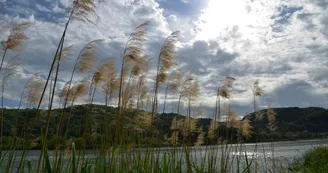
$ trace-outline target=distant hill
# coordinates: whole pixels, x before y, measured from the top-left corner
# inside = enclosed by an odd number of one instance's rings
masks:
[[[283,140],[303,139],[328,136],[328,110],[321,108],[309,107],[311,108],[299,108],[294,107],[290,108],[272,108],[276,113],[276,130],[270,133],[266,127],[268,122],[266,113],[266,109],[245,116],[251,121],[251,125],[254,127],[252,137],[244,142]],[[61,109],[56,109],[51,112],[51,118],[48,137],[49,143],[49,148],[53,147],[52,141],[54,140],[57,130],[58,124],[62,123],[62,128],[60,129],[60,134],[64,135],[68,127],[67,135],[68,139],[75,140],[82,137],[88,120],[89,124],[89,135],[96,141],[102,139],[104,123],[107,117],[110,123],[105,125],[109,127],[113,131],[109,132],[113,134],[116,122],[116,113],[117,109],[112,107],[106,107],[102,105],[78,105],[73,107],[69,125],[68,122],[68,116],[70,112],[71,108]],[[173,131],[170,129],[172,120],[176,116],[178,120],[184,119],[184,116],[172,113],[156,114],[153,127],[150,127],[149,120],[151,116],[149,112],[141,111],[131,110],[126,112],[123,118],[124,126],[124,132],[130,136],[124,141],[128,144],[145,146],[152,142],[156,142],[157,146],[168,146],[172,144],[167,140],[171,135]],[[4,109],[4,129],[3,133],[4,137],[4,146],[10,146],[11,137],[15,134],[18,138],[22,138],[24,134],[24,126],[32,132],[31,136],[38,140],[41,134],[41,129],[45,127],[47,111],[41,109],[40,116],[36,119],[34,129],[30,129],[32,123],[33,124],[36,113],[36,109]],[[201,127],[205,133],[205,144],[209,144],[212,142],[206,138],[211,119],[207,118],[202,118],[197,120],[196,127]],[[224,137],[228,134],[236,134],[236,129],[226,131],[225,122],[220,122],[220,136]],[[200,133],[198,130],[191,134],[190,138],[194,143]],[[150,129],[152,129],[154,135],[157,139],[153,141],[151,137]],[[256,119],[256,114],[261,114],[263,119]],[[36,141],[35,148],[39,147],[39,141]],[[236,137],[229,137],[229,140],[236,140]],[[178,139],[182,140],[181,133]],[[88,143],[90,148],[92,144]],[[64,115],[61,120],[61,115]]]
[[[279,140],[286,140],[302,138],[319,137],[323,137],[328,136],[328,110],[323,108],[314,107],[304,108],[292,107],[287,108],[272,108],[276,114],[276,129],[270,136],[269,133],[270,133],[267,128],[268,119],[267,118],[267,109],[261,110],[257,112],[250,114],[246,116],[251,122],[251,124],[254,128],[254,132],[252,140],[255,140],[256,134],[259,141],[265,141],[270,139]],[[256,114],[260,114],[263,118],[258,120]]]

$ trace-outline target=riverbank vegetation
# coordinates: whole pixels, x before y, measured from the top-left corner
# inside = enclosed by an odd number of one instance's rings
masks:
[[[324,123],[327,118],[327,110],[320,108],[274,108],[257,111],[263,114],[262,120],[256,120],[256,113],[248,114],[250,124],[253,128],[249,138],[243,140],[244,143],[269,142],[290,140],[309,139],[322,138],[327,136],[324,132],[328,130]],[[56,141],[64,148],[69,147],[73,141],[78,149],[81,146],[84,139],[81,135],[84,131],[86,117],[80,115],[88,111],[89,105],[76,105],[72,108],[66,108],[66,110],[58,109],[52,110],[48,133],[47,146],[49,150],[55,150]],[[12,139],[16,139],[16,149],[22,150],[24,138],[20,136],[13,138],[16,132],[22,133],[24,129],[24,122],[32,122],[37,109],[4,109],[4,113],[3,150],[11,149]],[[126,143],[132,147],[149,147],[148,142],[151,138],[150,127],[144,120],[144,116],[150,116],[150,112],[133,110],[126,112],[124,118],[125,124],[132,135],[127,139]],[[158,146],[163,147],[174,146],[171,140],[175,130],[181,132],[183,129],[182,122],[185,116],[174,113],[161,113],[155,115],[154,125],[152,130],[159,134],[156,140]],[[92,105],[93,109],[89,120],[94,129],[94,133],[87,138],[86,145],[86,149],[93,149],[91,141],[92,137],[98,144],[102,144],[101,140],[105,137],[101,129],[102,123],[105,118],[104,112],[107,112],[108,121],[116,122],[116,117],[117,109],[113,107],[107,107],[103,105]],[[193,132],[190,145],[195,145],[198,136],[202,137],[201,145],[212,145],[217,143],[211,139],[212,132],[209,130],[212,119],[208,118],[191,118],[195,123],[195,129],[202,129],[202,131],[196,130]],[[41,133],[40,128],[45,125],[45,116],[46,110],[42,110],[40,114],[40,121],[37,122],[32,132],[33,138],[33,144],[31,149],[40,149],[41,143],[40,139]],[[226,122],[219,122],[218,125],[221,139],[228,140],[228,143],[238,143],[237,134],[239,128],[233,128],[226,139],[226,136],[228,128]],[[62,131],[69,128],[66,141],[62,135],[57,140],[56,136],[57,124],[59,120],[61,111],[68,113],[71,111],[70,121],[68,123],[68,117],[63,117],[63,124],[61,128]],[[274,123],[269,124],[267,112],[273,111],[276,113]],[[183,138],[180,133],[177,138],[177,146],[184,144]],[[178,120],[178,125],[176,129],[172,129],[172,122]],[[114,132],[115,124],[106,124]],[[270,132],[269,127],[274,129]]]
[[[71,55],[74,45],[70,45],[65,38],[71,21],[92,23],[90,16],[96,16],[95,2],[90,0],[75,0],[68,12],[68,18],[62,34],[58,36],[59,42],[47,75],[35,74],[26,82],[17,109],[4,109],[4,100],[7,84],[11,77],[19,72],[18,54],[10,58],[8,52],[16,53],[28,38],[24,31],[33,27],[31,22],[9,23],[10,31],[9,37],[1,42],[3,53],[0,69],[2,76],[0,154],[0,167],[3,172],[46,172],[50,173],[65,172],[207,172],[258,172],[262,170],[273,172],[284,170],[282,165],[264,156],[264,163],[254,154],[248,155],[243,143],[248,141],[271,140],[279,139],[278,129],[286,130],[286,124],[278,121],[275,110],[270,107],[264,113],[258,110],[257,99],[264,94],[259,81],[255,80],[251,87],[254,112],[240,120],[230,104],[226,110],[222,111],[222,99],[229,101],[232,96],[233,84],[236,79],[230,76],[224,76],[217,84],[216,101],[213,119],[200,119],[205,114],[198,99],[201,93],[197,77],[193,71],[184,71],[179,65],[179,61],[175,54],[180,33],[176,30],[166,37],[156,57],[148,57],[145,47],[147,40],[147,29],[151,23],[144,22],[134,28],[128,36],[120,57],[99,58],[97,52],[104,42],[98,37],[84,46],[77,55]],[[75,57],[70,76],[62,76],[60,72],[67,59]],[[37,148],[41,151],[36,163],[26,159],[29,150]],[[164,95],[164,105],[174,105],[170,114],[163,105],[163,110],[159,110],[160,94]],[[103,96],[104,105],[94,105],[95,94]],[[93,149],[94,157],[90,158],[87,154],[87,149]],[[68,79],[63,87],[59,86],[58,81]],[[161,151],[163,146],[171,146],[170,150],[166,152]],[[169,102],[168,97],[178,102]],[[16,155],[18,150],[22,150],[20,155]],[[311,118],[320,116],[311,114]],[[227,120],[222,121],[223,114]],[[235,142],[234,146],[227,145]],[[58,105],[59,109],[53,109]],[[115,108],[109,106],[115,104]],[[230,153],[242,153],[235,155]],[[51,155],[49,150],[53,150]]]

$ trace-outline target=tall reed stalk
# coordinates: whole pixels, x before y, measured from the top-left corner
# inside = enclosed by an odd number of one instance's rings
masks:
[[[19,55],[12,57],[11,58],[7,63],[4,68],[1,83],[1,125],[0,142],[0,159],[2,156],[3,145],[3,141],[4,119],[4,97],[5,87],[8,82],[10,78],[17,74],[18,66],[19,66],[18,61],[18,57]]]
[[[121,57],[122,62],[121,64],[119,89],[118,103],[117,110],[117,120],[114,141],[114,145],[117,145],[119,141],[120,133],[121,131],[122,133],[122,105],[123,101],[122,100],[124,86],[125,75],[126,77],[127,72],[126,72],[129,61],[138,64],[139,62],[140,64],[139,59],[144,53],[143,43],[146,41],[146,28],[150,22],[146,22],[141,24],[134,29],[134,30],[130,35],[125,45],[125,48]]]
[[[48,109],[46,124],[45,131],[42,144],[43,144],[42,149],[40,153],[37,169],[37,173],[40,171],[40,168],[43,155],[46,148],[46,143],[48,131],[51,112],[57,80],[58,78],[58,74],[60,66],[60,62],[65,38],[68,27],[71,20],[76,19],[85,22],[91,22],[89,19],[89,14],[95,14],[95,10],[96,6],[94,2],[95,1],[90,1],[74,0],[73,3],[72,7],[69,12],[69,16],[65,25],[64,31],[63,32],[58,46],[51,66],[48,75],[41,97],[40,101],[38,105],[37,110],[39,110],[49,81],[50,77],[54,71],[53,70],[56,63],[57,61],[57,64],[55,72],[55,77],[52,89],[54,89],[53,90],[50,102],[49,111]],[[35,121],[37,116],[36,114],[35,119]]]

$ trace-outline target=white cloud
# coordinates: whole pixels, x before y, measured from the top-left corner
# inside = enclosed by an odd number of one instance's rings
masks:
[[[36,7],[39,11],[46,12],[51,12],[51,10],[41,5],[37,4],[36,3]]]
[[[322,101],[320,94],[327,95],[328,83],[325,77],[328,72],[326,68],[328,64],[328,35],[327,31],[328,23],[324,1],[273,1],[269,0],[261,1],[222,1],[210,0],[207,9],[201,10],[201,13],[190,16],[168,13],[171,9],[164,9],[154,0],[135,1],[129,0],[105,1],[97,6],[97,13],[100,18],[95,21],[96,25],[79,23],[75,21],[70,24],[66,39],[66,44],[75,44],[74,55],[88,42],[94,39],[104,38],[108,42],[101,50],[101,58],[112,56],[118,57],[123,48],[127,36],[137,25],[149,20],[151,23],[148,31],[149,41],[147,45],[151,57],[156,57],[164,38],[177,29],[181,31],[181,40],[177,58],[181,60],[181,65],[185,66],[185,71],[195,69],[199,79],[202,92],[200,99],[208,107],[214,105],[215,93],[219,79],[225,76],[232,76],[237,79],[233,93],[232,103],[237,106],[244,106],[247,112],[252,111],[251,105],[252,99],[249,85],[253,83],[255,79],[260,79],[265,95],[261,99],[263,107],[268,104],[275,106],[294,105],[293,102],[298,103],[291,97],[285,102],[277,97],[290,90],[296,85],[306,85],[309,92],[300,93],[299,99],[309,97],[313,103],[320,105],[318,101]],[[64,26],[65,18],[58,19],[58,24],[51,21],[42,21],[33,17],[29,20],[35,20],[35,26],[27,32],[31,39],[25,42],[21,66],[26,72],[31,73],[38,71],[47,72]],[[51,8],[44,7],[56,13],[63,13],[64,9],[60,8],[57,4]],[[73,61],[69,61],[61,75],[69,74]],[[60,4],[67,8],[70,4],[70,0],[59,0]],[[303,7],[296,11],[292,12],[286,7]],[[2,39],[8,36],[8,32],[0,32],[0,38]],[[286,16],[288,20],[281,22],[284,17],[280,16],[287,9]],[[299,104],[311,106],[311,102],[305,101]],[[272,27],[276,25],[281,29],[279,33]],[[304,91],[304,87],[299,87],[298,92]],[[9,88],[8,93],[16,92]],[[14,20],[24,20],[18,17]],[[16,17],[6,14],[11,18]],[[103,98],[98,98],[98,103]],[[67,80],[65,76],[62,80]]]

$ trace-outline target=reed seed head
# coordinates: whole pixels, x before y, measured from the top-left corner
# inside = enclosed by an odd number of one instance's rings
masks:
[[[21,51],[20,48],[23,44],[23,40],[27,40],[29,39],[24,32],[26,32],[24,31],[33,25],[33,23],[31,22],[23,22],[21,23],[13,23],[12,29],[10,30],[10,34],[7,40],[3,41],[1,41],[1,45],[3,50],[9,49],[10,50],[17,51]]]

